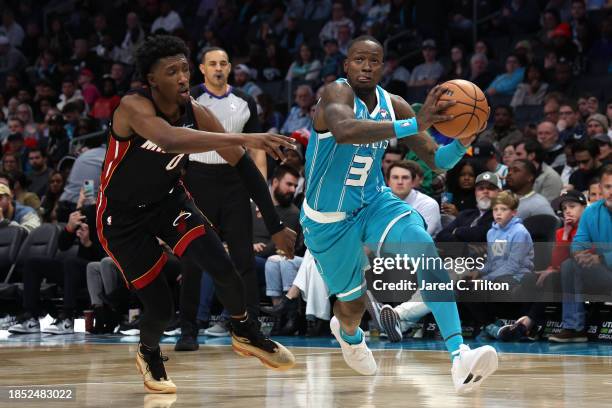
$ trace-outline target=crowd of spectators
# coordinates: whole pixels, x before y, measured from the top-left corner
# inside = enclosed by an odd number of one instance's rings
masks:
[[[556,241],[569,241],[576,233],[582,246],[566,253],[567,263],[554,261],[543,277],[560,271],[567,290],[577,292],[570,274],[591,274],[596,264],[599,276],[612,273],[609,248],[597,248],[598,261],[584,252],[585,243],[612,242],[609,219],[612,208],[610,163],[612,159],[612,4],[596,0],[497,0],[475,3],[479,17],[489,16],[477,27],[478,39],[472,39],[474,1],[338,0],[206,0],[187,2],[160,0],[129,0],[114,2],[2,1],[0,33],[0,227],[17,226],[31,233],[43,223],[60,225],[59,252],[66,255],[52,259],[34,258],[11,272],[10,282],[24,282],[22,308],[4,310],[3,327],[18,324],[34,327],[47,304],[41,304],[40,281],[56,282],[64,296],[51,332],[71,331],[73,318],[81,313],[79,290],[90,289],[85,307],[94,305],[101,322],[95,330],[111,332],[130,302],[118,272],[99,245],[93,216],[109,123],[120,99],[129,89],[147,85],[134,74],[134,52],[147,36],[166,32],[183,38],[191,49],[192,85],[203,81],[198,68],[204,48],[216,46],[226,49],[234,66],[230,83],[255,98],[263,130],[293,135],[302,147],[279,167],[267,166],[273,201],[287,224],[296,226],[304,189],[304,154],[312,129],[312,113],[323,86],[341,77],[349,41],[362,33],[374,36],[386,45],[383,86],[407,99],[417,111],[427,90],[448,79],[467,79],[485,91],[492,109],[490,123],[457,167],[443,175],[432,170],[413,153],[391,145],[384,159],[383,172],[390,188],[420,212],[444,253],[467,255],[472,249],[471,242],[487,242],[488,235],[502,234],[506,224],[493,221],[493,202],[514,214],[505,223],[525,225],[532,238],[535,234],[528,220],[538,216],[552,216],[564,232]],[[313,334],[322,333],[330,312],[324,286],[317,281],[308,251],[291,263],[275,254],[254,207],[254,247],[263,268],[260,284],[272,303],[271,315],[286,315],[274,329],[287,335],[301,330],[296,313],[299,293],[307,300],[306,314]],[[563,305],[564,330],[560,341],[583,339],[584,313],[580,301]],[[588,225],[566,211],[569,193],[583,196]],[[525,334],[541,318],[524,314]],[[432,128],[431,135],[441,145],[450,140]],[[598,284],[612,294],[611,281],[601,278]],[[203,309],[198,318],[207,325],[211,314]],[[529,276],[541,272],[523,265]],[[465,245],[442,248],[448,242]],[[521,282],[524,272],[511,278]]]

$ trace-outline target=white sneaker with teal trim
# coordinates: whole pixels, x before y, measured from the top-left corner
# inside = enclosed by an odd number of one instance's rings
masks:
[[[467,345],[462,344],[457,352],[452,353],[454,357],[451,371],[454,384],[457,393],[461,394],[468,393],[477,389],[484,381],[489,376],[498,369],[498,358],[496,350],[492,347],[488,345],[471,350]]]
[[[370,349],[367,347],[364,335],[360,344],[352,345],[343,340],[340,333],[340,323],[334,315],[330,322],[330,328],[337,341],[340,343],[344,359],[348,366],[362,375],[375,375],[377,368],[377,364]]]

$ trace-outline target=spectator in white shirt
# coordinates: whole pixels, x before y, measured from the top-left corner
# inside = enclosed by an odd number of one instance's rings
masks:
[[[395,195],[409,204],[423,217],[427,225],[427,231],[433,238],[442,229],[440,209],[438,203],[432,198],[414,189],[414,179],[424,176],[421,168],[416,162],[409,160],[403,160],[391,164],[388,170],[388,180],[389,186]]]
[[[334,38],[338,40],[338,32],[340,27],[345,25],[349,27],[351,38],[354,33],[355,29],[353,21],[345,16],[345,11],[342,2],[335,2],[332,6],[332,19],[325,24],[322,29],[319,35],[320,40],[322,45],[326,39]]]
[[[176,11],[172,10],[172,6],[170,1],[162,1],[160,5],[160,15],[153,23],[151,29],[151,33],[155,33],[157,30],[161,29],[169,33],[173,33],[174,31],[183,27],[183,24],[180,16]]]

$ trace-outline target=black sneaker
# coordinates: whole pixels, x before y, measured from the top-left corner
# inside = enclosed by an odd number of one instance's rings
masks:
[[[175,351],[195,351],[199,349],[199,344],[197,338],[197,327],[189,322],[181,322],[181,334],[175,346]]]
[[[588,340],[587,336],[585,331],[578,331],[571,329],[562,329],[559,333],[549,336],[549,341],[559,343],[574,343],[587,342]]]
[[[497,333],[497,339],[501,340],[506,342],[517,341],[521,340],[527,336],[527,327],[520,323],[515,323],[510,325],[505,325],[500,328]]]
[[[273,306],[265,306],[261,307],[261,311],[272,316],[280,316],[290,312],[298,309],[299,304],[298,302],[298,298],[294,299],[290,299],[285,296],[283,296],[278,304]]]
[[[243,356],[253,356],[258,358],[267,367],[280,370],[285,370],[291,368],[295,363],[295,358],[292,353],[281,344],[270,339],[261,332],[260,323],[258,319],[247,316],[244,320],[234,319],[230,319],[230,328],[232,340],[232,347],[235,352]]]
[[[164,362],[168,360],[168,357],[162,355],[159,346],[156,350],[149,351],[139,344],[137,353],[136,364],[139,371],[143,376],[144,386],[146,391],[152,393],[176,393],[176,387],[172,380],[167,376],[164,364]]]

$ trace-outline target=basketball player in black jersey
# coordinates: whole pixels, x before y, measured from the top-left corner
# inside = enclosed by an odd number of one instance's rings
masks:
[[[159,341],[164,329],[174,312],[172,297],[165,278],[161,276],[167,257],[158,244],[157,237],[166,242],[177,256],[187,258],[213,277],[220,298],[231,315],[232,348],[239,354],[258,357],[266,367],[288,369],[296,363],[293,355],[282,345],[262,335],[258,320],[246,314],[244,286],[214,230],[196,206],[179,179],[190,153],[215,150],[241,173],[248,190],[267,189],[267,185],[242,146],[263,150],[277,158],[282,156],[280,147],[294,148],[289,138],[271,134],[225,134],[217,119],[205,108],[193,101],[189,94],[189,78],[188,49],[181,39],[170,36],[156,36],[148,39],[136,52],[137,66],[149,87],[128,93],[114,112],[97,205],[97,227],[101,244],[120,269],[127,285],[136,289],[144,308],[140,329],[140,341],[136,360],[137,366],[143,377],[146,391],[153,393],[176,393],[176,387],[165,371],[164,362],[168,359],[160,353]],[[288,230],[282,248],[292,253],[296,233]]]

